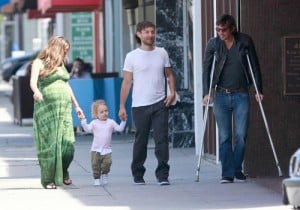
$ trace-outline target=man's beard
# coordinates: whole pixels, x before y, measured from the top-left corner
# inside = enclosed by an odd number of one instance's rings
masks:
[[[143,41],[143,44],[147,46],[153,46],[154,44],[154,40],[150,39],[152,40],[147,40]]]

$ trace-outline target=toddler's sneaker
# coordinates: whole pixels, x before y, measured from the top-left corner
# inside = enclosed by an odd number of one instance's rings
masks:
[[[108,174],[102,174],[101,177],[101,185],[107,185],[108,183]]]
[[[94,179],[94,186],[99,186],[100,184],[100,179]]]

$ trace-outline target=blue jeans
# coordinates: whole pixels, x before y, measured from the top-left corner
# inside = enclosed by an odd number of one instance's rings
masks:
[[[229,177],[233,178],[235,173],[242,171],[242,164],[244,160],[245,144],[247,135],[248,125],[249,125],[250,103],[249,92],[235,93],[230,93],[216,92],[215,95],[213,110],[214,110],[214,114],[218,127],[219,133],[219,149],[220,159],[222,166],[222,177]]]

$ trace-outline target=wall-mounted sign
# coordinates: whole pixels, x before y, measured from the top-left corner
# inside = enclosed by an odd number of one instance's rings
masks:
[[[284,86],[284,95],[300,95],[300,35],[296,36],[284,36],[283,39],[283,66]]]
[[[71,37],[72,37],[71,43],[72,59],[73,60],[78,57],[89,63],[93,63],[94,59],[93,29],[93,14],[90,12],[82,12],[78,13],[72,13],[71,15],[72,33]]]

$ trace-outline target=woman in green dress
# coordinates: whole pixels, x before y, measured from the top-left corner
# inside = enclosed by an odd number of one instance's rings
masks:
[[[74,153],[74,144],[75,140],[72,119],[72,103],[78,115],[83,113],[75,97],[71,88],[68,83],[69,75],[64,65],[66,59],[66,55],[70,48],[69,42],[64,38],[60,36],[53,36],[48,42],[44,49],[40,53],[37,58],[33,61],[31,73],[30,85],[34,95],[34,112],[33,116],[34,138],[39,163],[41,171],[41,183],[44,188],[49,189],[55,189],[63,184],[70,185],[72,181],[69,176],[68,168],[73,159]]]

